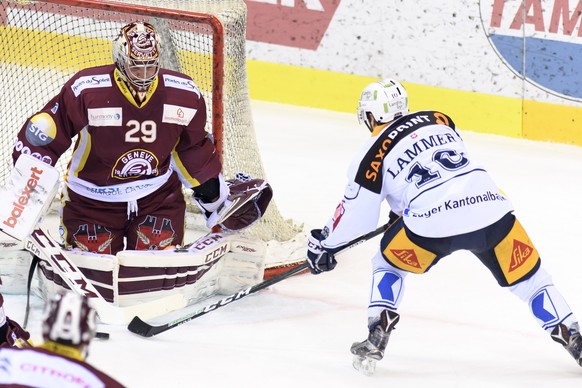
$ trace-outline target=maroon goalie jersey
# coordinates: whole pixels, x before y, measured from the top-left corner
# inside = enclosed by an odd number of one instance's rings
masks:
[[[175,172],[186,187],[195,187],[220,173],[221,165],[213,143],[205,130],[206,116],[206,106],[202,94],[191,78],[181,73],[160,69],[158,76],[150,86],[141,105],[136,103],[128,87],[121,79],[114,64],[81,70],[67,82],[60,91],[41,111],[30,117],[20,131],[13,152],[13,160],[17,159],[21,153],[28,153],[54,166],[60,156],[67,150],[76,136],[76,142],[65,179],[69,189],[85,197],[108,202],[123,202],[137,200],[157,190]]]

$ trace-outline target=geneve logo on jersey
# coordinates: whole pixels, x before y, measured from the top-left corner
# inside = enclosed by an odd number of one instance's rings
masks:
[[[582,100],[582,78],[579,74],[582,61],[582,23],[581,6],[579,1],[567,0],[480,0],[480,10],[484,31],[502,61],[517,75],[549,93],[573,100]]]
[[[159,175],[159,161],[153,153],[144,149],[134,149],[122,155],[117,161],[112,171],[111,176],[118,179],[128,179],[138,177],[151,177]]]

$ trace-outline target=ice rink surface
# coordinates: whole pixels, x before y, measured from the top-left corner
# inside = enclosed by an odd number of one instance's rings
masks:
[[[372,255],[378,247],[379,237],[338,256],[339,264],[334,271],[316,276],[305,274],[287,280],[150,339],[139,338],[120,326],[100,326],[112,335],[108,341],[93,341],[88,361],[130,387],[214,387],[218,388],[349,387],[546,387],[559,388],[582,387],[582,370],[561,346],[551,340],[530,315],[527,306],[516,297],[498,286],[488,271],[469,253],[459,252],[443,260],[426,275],[408,275],[404,298],[400,308],[401,320],[392,336],[384,359],[378,363],[375,375],[367,378],[351,368],[351,342],[363,340],[367,336],[366,317]],[[542,256],[542,262],[578,317],[582,320],[582,147],[528,141],[474,133],[460,129],[473,158],[479,158],[513,202],[518,216]],[[263,161],[277,204],[283,215],[305,225],[307,229],[321,227],[342,197],[346,170],[352,156],[369,135],[366,128],[357,124],[356,114],[345,114],[253,101],[253,115]],[[21,321],[24,315],[25,297],[7,295],[7,316]],[[34,298],[29,327],[35,340],[39,341],[42,301]],[[387,209],[380,222],[387,221]]]

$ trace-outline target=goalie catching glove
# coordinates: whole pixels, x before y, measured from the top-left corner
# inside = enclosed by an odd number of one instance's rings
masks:
[[[307,262],[310,268],[311,274],[319,274],[322,272],[333,270],[337,264],[333,253],[325,251],[320,242],[325,239],[321,229],[313,229],[311,232],[308,242]]]
[[[214,201],[209,203],[204,201],[194,193],[193,198],[202,211],[206,219],[206,226],[209,228],[216,226],[220,227],[223,231],[238,231],[249,227],[259,221],[268,207],[273,195],[272,189],[268,183],[261,179],[255,179],[248,175],[238,172],[234,178],[225,181],[222,175],[219,176],[220,186],[220,196]]]

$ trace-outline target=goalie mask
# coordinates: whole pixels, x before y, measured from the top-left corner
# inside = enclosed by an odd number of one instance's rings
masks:
[[[124,79],[141,91],[146,90],[156,77],[160,66],[159,62],[160,58],[160,44],[155,29],[151,24],[142,22],[128,24],[122,28],[113,43],[113,59],[119,72]]]
[[[60,292],[46,304],[45,312],[45,316],[42,327],[42,333],[44,341],[50,341],[67,346],[78,347],[82,346],[87,347],[95,336],[96,330],[96,312],[89,304],[87,298],[72,292]]]
[[[408,113],[408,97],[405,89],[400,83],[389,78],[368,85],[363,91],[360,98],[357,112],[359,123],[365,123],[369,130],[373,131],[374,124],[371,120],[373,117],[377,124],[387,123]]]

